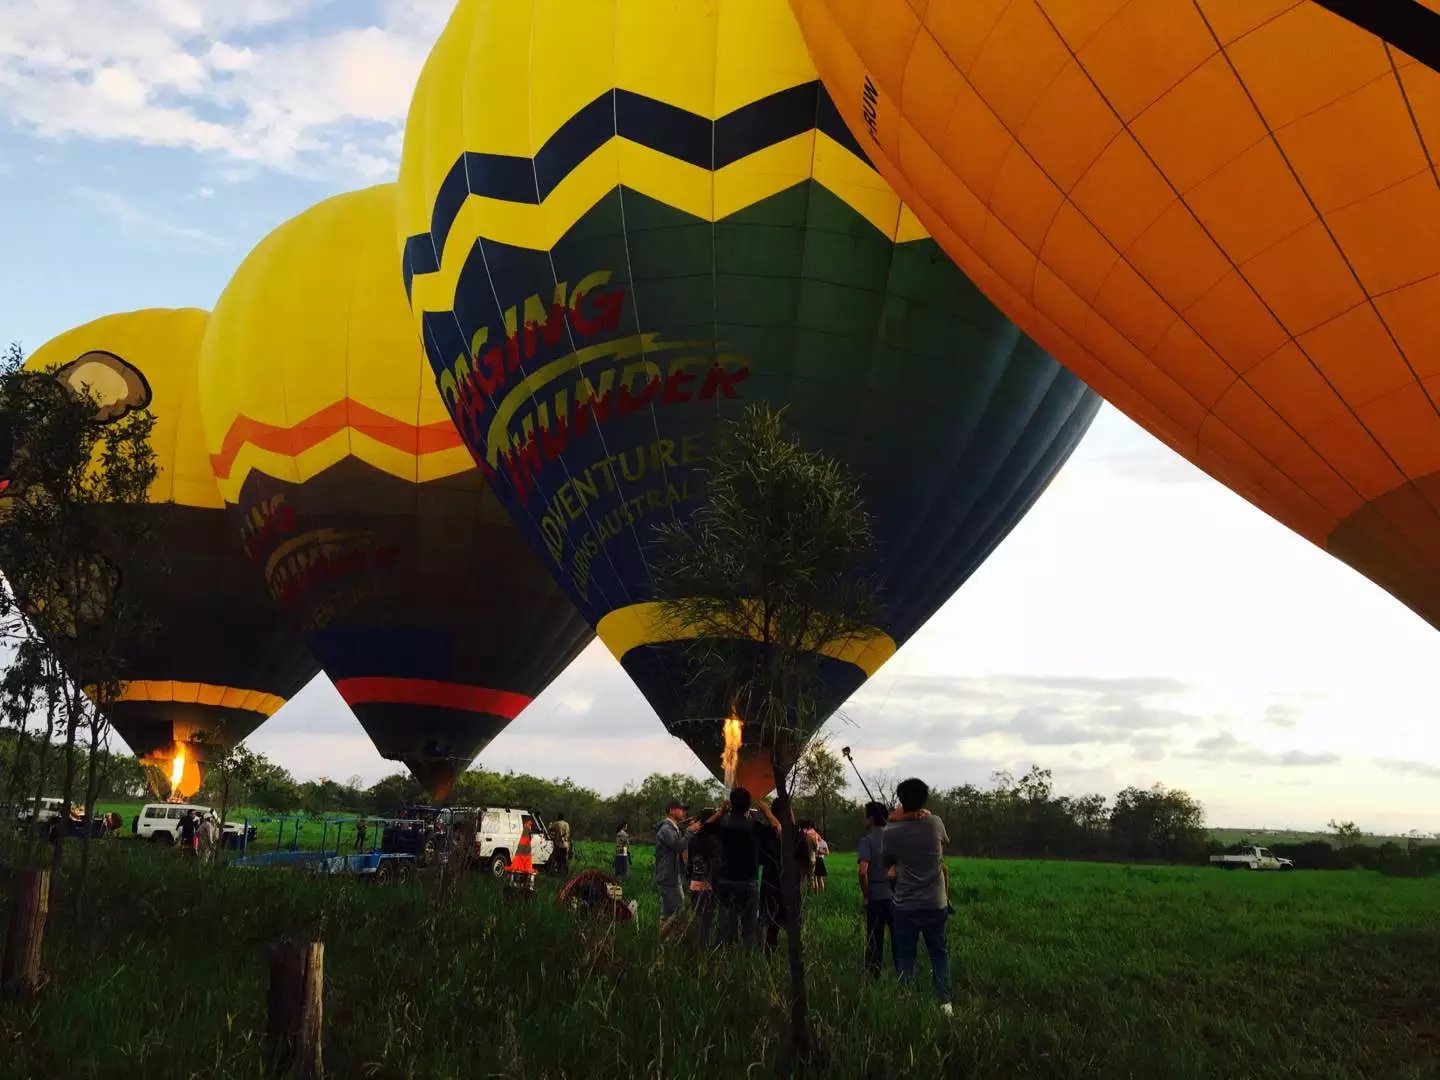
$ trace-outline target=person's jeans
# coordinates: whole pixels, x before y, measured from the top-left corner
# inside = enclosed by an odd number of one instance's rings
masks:
[[[628,855],[616,855],[614,858],[614,875],[623,881],[628,876],[630,859]]]
[[[930,958],[934,991],[938,1000],[943,1003],[951,1001],[951,994],[947,928],[948,916],[946,909],[908,909],[897,907],[893,911],[892,948],[895,969],[901,983],[913,982],[916,964],[918,939],[923,938]]]
[[[741,943],[748,949],[757,945],[758,913],[758,898],[757,887],[754,882],[732,882],[722,881],[715,884],[715,899],[720,911],[719,927],[715,940],[715,944],[733,944],[738,930]]]
[[[695,945],[702,950],[707,949],[712,943],[712,936],[711,932],[717,899],[712,889],[690,891],[690,902],[694,920],[692,932]]]
[[[672,918],[679,912],[682,902],[680,886],[678,882],[674,884],[657,886],[660,898],[660,916],[662,923]]]
[[[867,970],[874,975],[879,974],[883,961],[885,937],[888,927],[894,952],[894,920],[893,899],[869,900],[866,907],[866,935],[865,958]]]

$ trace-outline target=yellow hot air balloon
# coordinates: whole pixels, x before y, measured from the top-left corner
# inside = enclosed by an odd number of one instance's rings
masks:
[[[168,776],[175,795],[190,795],[200,786],[202,763],[211,743],[231,745],[245,738],[318,671],[297,635],[287,631],[235,537],[210,468],[197,401],[198,360],[209,314],[195,309],[137,311],[105,317],[60,335],[33,354],[24,366],[31,371],[55,370],[76,388],[87,387],[99,401],[103,417],[117,418],[132,410],[149,408],[156,417],[151,439],[159,471],[144,507],[127,507],[124,511],[151,514],[157,550],[117,557],[113,572],[124,576],[152,633],[121,636],[124,676],[119,701],[111,706],[112,723],[134,752]],[[59,633],[86,632],[80,619]],[[17,446],[23,445],[24,432],[15,432]]]
[[[823,79],[862,146],[958,263],[1005,312],[1099,392],[1176,450],[1281,521],[1378,582],[1434,625],[1440,626],[1440,136],[1440,9],[1414,0],[791,0]]]
[[[251,555],[286,613],[301,627],[315,655],[384,757],[402,761],[440,799],[480,752],[592,639],[591,631],[539,564],[482,477],[446,412],[412,325],[394,250],[396,186],[385,185],[327,200],[278,228],[247,257],[217,304],[204,345],[201,396],[213,467]]]

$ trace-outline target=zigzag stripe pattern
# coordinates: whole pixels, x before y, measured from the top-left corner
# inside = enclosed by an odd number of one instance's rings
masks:
[[[349,429],[368,436],[389,447],[417,457],[459,448],[464,444],[449,419],[421,426],[397,420],[352,399],[344,398],[293,425],[279,426],[252,419],[245,415],[238,416],[225,436],[221,451],[211,456],[212,470],[220,481],[228,480],[233,466],[242,449],[248,445],[287,457],[296,457],[342,431]]]
[[[436,193],[430,231],[409,237],[404,247],[403,268],[407,296],[412,294],[414,277],[439,271],[450,230],[470,195],[527,205],[540,205],[566,177],[613,138],[620,137],[712,173],[763,149],[815,129],[825,134],[869,166],[868,158],[843,122],[830,97],[817,80],[778,91],[713,120],[654,98],[621,89],[607,91],[579,110],[549,138],[533,158],[465,151],[450,169]]]

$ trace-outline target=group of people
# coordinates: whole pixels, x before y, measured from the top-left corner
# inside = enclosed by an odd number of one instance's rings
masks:
[[[774,949],[787,915],[781,881],[781,823],[764,800],[754,804],[749,790],[736,788],[719,808],[692,817],[686,804],[672,799],[656,831],[653,883],[659,894],[661,936],[668,934],[688,901],[692,940],[701,948],[739,943]],[[952,912],[944,847],[950,841],[942,820],[926,809],[930,788],[917,778],[899,784],[895,808],[873,801],[864,808],[867,830],[858,847],[857,858],[865,921],[865,962],[868,972],[878,975],[884,963],[885,941],[888,934],[893,966],[901,983],[913,982],[919,945],[923,942],[929,956],[935,995],[944,1013],[952,1012],[947,922]],[[824,890],[826,844],[811,822],[799,822],[795,858],[812,891]],[[630,868],[628,824],[621,822],[616,833],[615,874],[623,880]]]
[[[761,944],[773,950],[787,915],[781,882],[781,824],[765,801],[755,804],[748,789],[737,787],[720,807],[692,818],[684,803],[672,799],[655,835],[655,868],[652,880],[660,895],[662,936],[668,934],[688,895],[693,939],[700,948],[740,942],[750,948]]]
[[[211,862],[219,845],[222,831],[217,818],[213,811],[208,811],[202,816],[198,810],[190,809],[180,818],[177,831],[179,844],[186,857],[196,858],[203,862]]]

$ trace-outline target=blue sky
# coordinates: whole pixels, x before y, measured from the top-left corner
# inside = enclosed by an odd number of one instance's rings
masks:
[[[866,766],[947,783],[984,782],[993,769],[1053,768],[1058,790],[1073,793],[1163,782],[1195,792],[1216,824],[1322,826],[1332,815],[1384,830],[1440,831],[1440,726],[1434,719],[1440,635],[1369,582],[1263,516],[1106,407],[1079,452],[1029,517],[964,588],[850,704],[832,730]],[[245,253],[274,226],[325,196],[394,177],[412,81],[451,8],[451,0],[0,0],[0,338],[36,347],[61,330],[103,314],[142,306],[211,305]],[[695,770],[689,751],[668,736],[608,653],[593,646],[485,753],[485,764],[567,776],[608,791],[652,769]],[[302,776],[379,778],[394,767],[377,756],[328,683],[317,681],[250,740]]]

